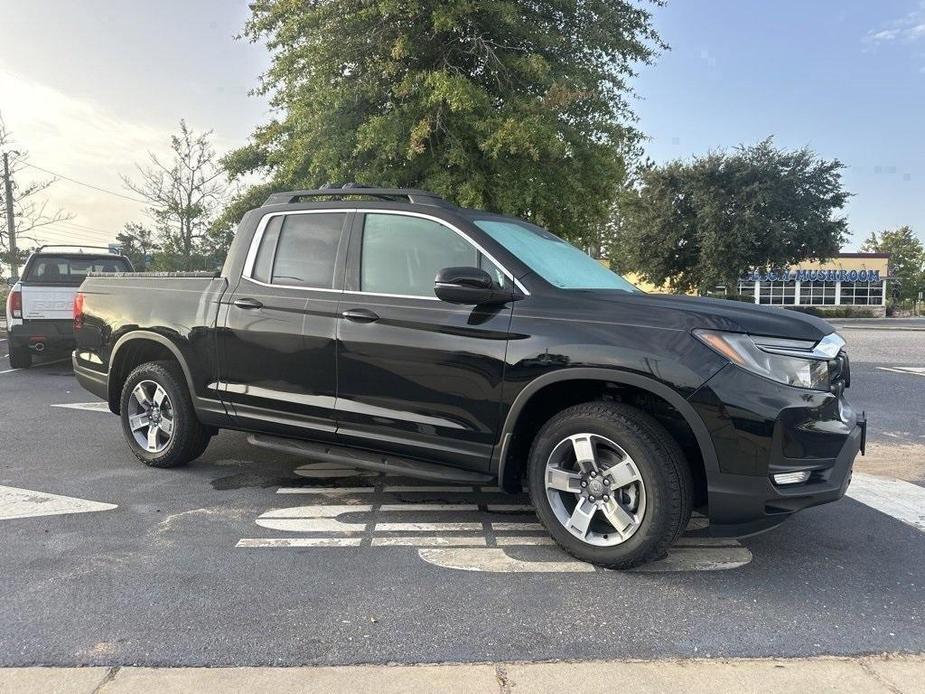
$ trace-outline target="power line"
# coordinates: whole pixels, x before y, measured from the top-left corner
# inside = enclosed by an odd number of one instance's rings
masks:
[[[36,169],[43,172],[85,187],[112,195],[141,204],[149,204],[147,201],[136,198],[75,179],[35,165],[28,162],[20,162],[25,166]]]

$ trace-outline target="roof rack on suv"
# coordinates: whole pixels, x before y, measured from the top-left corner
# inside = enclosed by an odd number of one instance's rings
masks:
[[[379,188],[353,183],[347,183],[341,186],[333,186],[310,190],[285,191],[271,194],[264,203],[265,205],[278,204],[289,204],[299,202],[301,198],[320,197],[330,197],[337,198],[363,196],[392,201],[405,200],[410,203],[443,207],[453,207],[450,203],[435,193],[416,189],[394,188]]]
[[[43,252],[47,249],[53,248],[58,249],[77,249],[76,253],[83,253],[85,249],[105,249],[108,254],[115,255],[109,246],[104,246],[86,245],[82,244],[78,245],[58,244],[47,244],[39,247],[33,252],[38,253]]]

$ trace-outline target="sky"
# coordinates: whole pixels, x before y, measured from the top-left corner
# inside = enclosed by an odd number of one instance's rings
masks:
[[[844,250],[856,250],[870,231],[908,224],[925,240],[925,0],[670,0],[666,6],[652,8],[656,28],[670,47],[651,66],[640,66],[632,103],[646,137],[645,154],[659,162],[756,142],[772,134],[780,147],[812,147],[821,157],[845,163],[844,182],[853,197],[844,211],[853,237]],[[108,243],[128,221],[145,221],[144,205],[121,182],[149,152],[163,153],[181,117],[197,130],[214,129],[216,147],[221,153],[244,143],[253,127],[268,120],[267,101],[249,94],[269,61],[264,47],[236,39],[248,14],[246,0],[81,0],[0,0],[0,112],[19,149],[29,151],[31,164],[60,176],[46,194],[50,208],[65,209],[73,218],[44,229],[39,240],[50,243]],[[38,169],[25,169],[24,179],[51,177]],[[104,192],[70,181],[64,177],[110,191]]]

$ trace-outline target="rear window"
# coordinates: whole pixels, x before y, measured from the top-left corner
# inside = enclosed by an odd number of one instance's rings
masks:
[[[89,272],[132,272],[132,267],[125,259],[117,257],[75,257],[44,255],[33,259],[23,280],[28,283],[43,284],[80,285],[83,280]]]

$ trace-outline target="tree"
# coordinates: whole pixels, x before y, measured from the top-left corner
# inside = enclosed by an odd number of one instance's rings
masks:
[[[674,291],[707,290],[721,284],[734,287],[742,273],[752,268],[778,268],[807,259],[823,260],[835,256],[847,237],[847,221],[835,213],[844,206],[850,194],[841,187],[841,162],[824,160],[807,148],[789,151],[777,149],[770,138],[752,146],[739,146],[731,153],[716,151],[688,162],[677,160],[659,166],[649,163],[642,168],[635,182],[620,199],[616,238],[611,254],[620,269],[634,271],[656,285],[668,284]]]
[[[501,0],[477,4],[463,0],[339,0],[307,2],[256,0],[243,34],[253,42],[266,41],[273,59],[256,92],[270,96],[277,115],[253,133],[251,141],[222,160],[231,175],[260,174],[266,181],[241,195],[222,217],[227,227],[272,190],[312,187],[348,181],[430,189],[460,204],[523,216],[577,241],[592,239],[606,219],[628,156],[639,142],[627,101],[634,64],[650,62],[663,45],[651,25],[649,12],[632,0],[591,0],[579,3]]]
[[[150,152],[148,166],[138,166],[139,180],[123,177],[125,186],[150,202],[149,213],[154,221],[157,241],[160,249],[155,261],[156,268],[166,270],[188,270],[208,267],[212,264],[205,243],[216,213],[223,201],[226,190],[224,175],[211,144],[212,130],[196,134],[181,119],[178,134],[171,136],[171,158],[168,162]]]
[[[889,267],[891,276],[899,280],[900,299],[916,299],[919,291],[925,289],[925,246],[915,235],[909,226],[903,226],[897,229],[871,233],[862,246],[861,251],[884,253],[890,253]]]
[[[42,193],[55,183],[56,179],[33,179],[24,183],[24,169],[30,166],[28,152],[17,148],[12,134],[6,129],[2,116],[0,116],[0,153],[7,152],[11,180],[14,223],[18,251],[15,264],[20,267],[28,255],[26,248],[29,244],[36,245],[35,232],[45,226],[71,219],[72,215],[59,209],[50,209],[47,200],[41,198]],[[6,210],[5,190],[2,184],[2,168],[0,168],[0,265],[10,265],[13,259],[10,249]]]
[[[136,271],[144,271],[148,269],[154,252],[158,247],[154,241],[152,230],[139,223],[131,222],[125,224],[124,228],[116,237],[116,242],[121,248],[121,252],[130,259]]]

